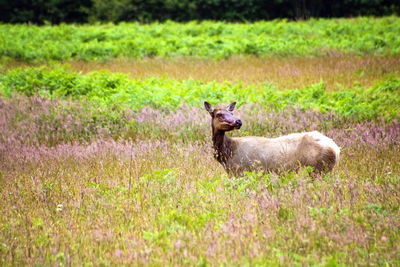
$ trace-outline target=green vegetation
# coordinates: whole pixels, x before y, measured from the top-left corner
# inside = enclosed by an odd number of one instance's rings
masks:
[[[279,56],[317,56],[339,53],[394,55],[400,55],[400,19],[396,17],[339,19],[334,20],[322,19],[297,22],[289,22],[285,20],[279,20],[249,24],[232,24],[208,22],[198,22],[182,23],[168,22],[163,24],[157,23],[146,25],[141,25],[137,23],[122,23],[118,25],[109,24],[103,25],[70,25],[50,26],[16,25],[0,24],[0,45],[1,57],[7,57],[24,61],[64,60],[72,59],[101,60],[117,57],[124,57],[137,58],[158,56],[163,57],[188,56],[215,58],[224,58],[236,55]]]
[[[162,78],[149,78],[144,80],[130,79],[126,75],[104,71],[95,71],[85,75],[76,74],[63,67],[50,68],[41,67],[37,68],[14,69],[0,76],[0,92],[10,97],[14,93],[21,93],[30,96],[38,93],[45,96],[56,97],[71,97],[77,99],[81,97],[104,106],[127,107],[135,110],[148,106],[165,110],[174,109],[183,103],[193,106],[200,106],[205,99],[213,103],[226,103],[232,100],[237,100],[240,104],[255,103],[278,110],[291,106],[297,106],[303,109],[313,109],[323,112],[332,111],[344,117],[358,120],[379,118],[398,119],[400,115],[400,79],[395,77],[389,77],[368,88],[358,87],[331,92],[326,92],[324,82],[308,86],[300,90],[291,90],[281,91],[271,84],[266,84],[262,87],[258,86],[244,86],[240,83],[234,84],[230,83],[202,82],[191,80],[179,81]]]
[[[368,124],[359,129],[361,124],[342,122],[339,126],[328,122],[339,122],[317,114],[310,116],[309,112],[289,112],[284,116],[272,113],[250,114],[261,110],[251,109],[248,116],[240,116],[247,127],[242,130],[252,132],[260,114],[264,120],[260,123],[268,127],[267,133],[278,135],[292,127],[294,131],[302,130],[307,124],[317,126],[327,123],[325,128],[342,148],[340,164],[329,174],[311,178],[305,168],[298,173],[266,174],[249,173],[244,177],[229,180],[222,167],[212,158],[210,129],[204,109],[181,109],[162,118],[158,110],[147,110],[138,115],[135,123],[144,127],[129,141],[110,139],[111,133],[103,133],[114,124],[97,125],[86,118],[96,118],[96,113],[86,114],[91,108],[67,108],[74,103],[47,100],[37,97],[17,97],[0,103],[0,211],[0,262],[1,266],[14,265],[199,265],[206,263],[210,265],[289,265],[293,264],[306,265],[318,264],[343,265],[357,264],[368,265],[398,265],[400,261],[398,251],[400,242],[399,200],[398,196],[400,165],[398,160],[400,133],[398,124],[381,132],[387,125]],[[92,134],[91,143],[76,142],[79,135]],[[178,138],[181,130],[187,136],[199,134],[204,138]],[[62,135],[63,131],[78,134]],[[61,138],[58,143],[52,143],[57,137]],[[154,131],[158,126],[162,131]],[[336,131],[337,126],[344,129]]]
[[[0,213],[0,266],[92,266],[124,265],[177,266],[187,265],[338,266],[356,265],[377,266],[400,266],[400,197],[400,80],[398,67],[400,20],[396,17],[304,21],[300,22],[275,21],[250,24],[228,24],[207,22],[180,24],[171,22],[146,25],[132,24],[36,26],[28,25],[0,25]],[[213,157],[209,114],[204,109],[203,100],[225,105],[235,99],[239,105],[233,114],[243,121],[243,128],[228,135],[241,136],[252,135],[274,137],[295,132],[318,130],[330,137],[341,147],[340,162],[330,173],[309,176],[310,168],[284,173],[248,173],[243,177],[228,177],[221,166]],[[159,70],[140,75],[140,63],[131,75],[118,73],[122,66],[105,59],[122,57],[120,64],[150,56],[162,57]],[[174,70],[174,64],[181,65],[175,72],[183,72],[191,65],[197,77],[188,72],[178,78],[163,72],[166,65]],[[260,72],[246,82],[236,75]],[[78,73],[57,60],[78,64]],[[299,79],[298,83],[276,83],[277,79]],[[183,56],[207,57],[202,67],[197,64],[203,60]],[[275,75],[268,77],[262,73],[277,68]],[[102,61],[83,65],[79,59]],[[257,56],[232,57],[228,60],[212,60],[246,54]],[[178,57],[172,65],[165,64],[170,57]],[[224,71],[215,76],[210,74],[222,67]],[[247,63],[251,60],[257,61],[251,69]],[[239,62],[246,68],[231,68]],[[108,65],[113,72],[98,69]],[[257,60],[276,55],[271,61]],[[345,59],[337,54],[353,54]],[[18,60],[23,68],[13,68]],[[308,56],[323,56],[313,61]],[[349,64],[357,57],[357,64]]]

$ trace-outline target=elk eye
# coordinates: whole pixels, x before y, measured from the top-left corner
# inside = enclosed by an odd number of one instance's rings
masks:
[[[218,118],[222,116],[223,115],[219,113],[215,115],[217,116],[215,117],[219,117]]]

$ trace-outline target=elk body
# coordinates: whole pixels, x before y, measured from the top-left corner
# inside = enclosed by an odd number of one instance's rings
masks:
[[[231,138],[225,135],[225,132],[240,128],[242,124],[241,120],[233,116],[232,112],[236,105],[235,101],[226,108],[228,109],[212,108],[208,102],[204,102],[205,107],[212,117],[212,136],[214,152],[214,156],[217,161],[221,163],[229,175],[241,176],[244,171],[253,171],[276,172],[288,170],[295,170],[302,166],[312,166],[315,172],[320,172],[331,171],[339,159],[340,149],[333,140],[316,131],[311,132],[295,133],[275,138],[253,137],[255,136],[241,137],[235,137]]]

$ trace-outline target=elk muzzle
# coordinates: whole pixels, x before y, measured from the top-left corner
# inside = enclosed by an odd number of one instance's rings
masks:
[[[229,113],[225,113],[218,116],[217,116],[219,123],[223,129],[223,130],[227,130],[240,129],[240,128],[242,125],[242,121],[231,114]],[[219,128],[218,126],[217,128]]]

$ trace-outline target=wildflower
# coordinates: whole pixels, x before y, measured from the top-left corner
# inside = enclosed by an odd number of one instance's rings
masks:
[[[63,210],[63,204],[58,204],[57,207],[56,211],[57,209],[57,212],[62,212]]]

